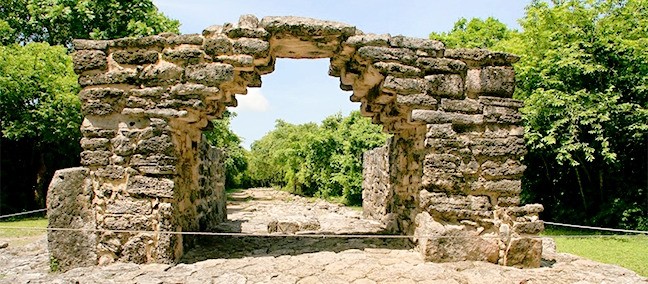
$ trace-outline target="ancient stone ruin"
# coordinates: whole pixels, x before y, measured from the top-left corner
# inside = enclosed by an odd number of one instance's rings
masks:
[[[62,268],[125,261],[140,263],[175,262],[192,243],[191,236],[167,233],[209,231],[226,218],[222,153],[205,142],[202,132],[210,127],[210,120],[220,118],[227,106],[237,106],[236,94],[245,95],[248,87],[261,87],[261,75],[273,72],[276,58],[330,58],[329,75],[339,77],[341,90],[353,91],[350,101],[360,102],[360,112],[393,136],[386,146],[364,154],[364,208],[365,216],[383,221],[393,231],[412,236],[424,258],[431,261],[479,260],[519,267],[539,267],[542,241],[532,237],[544,229],[538,217],[542,205],[520,205],[521,175],[526,167],[519,162],[525,151],[519,110],[523,103],[511,98],[514,90],[514,71],[511,65],[519,59],[513,55],[474,49],[446,49],[442,42],[399,36],[366,34],[348,24],[295,17],[267,17],[260,20],[245,14],[236,25],[209,26],[202,34],[162,34],[155,36],[109,40],[76,40],[73,58],[82,88],[80,95],[83,110],[81,167],[57,172],[51,185],[48,204],[50,227],[84,229],[80,231],[50,231],[49,239],[51,257]]]

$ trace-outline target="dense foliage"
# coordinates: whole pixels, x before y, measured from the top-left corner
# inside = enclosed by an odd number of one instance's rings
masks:
[[[526,9],[526,16],[520,20],[521,31],[509,31],[510,37],[481,46],[514,53],[521,56],[521,60],[515,65],[517,82],[515,97],[526,101],[523,110],[529,154],[525,157],[528,168],[525,174],[524,192],[528,201],[544,203],[546,209],[544,218],[549,220],[643,229],[648,228],[648,60],[648,2],[643,0],[624,0],[594,1],[580,0],[560,1],[556,0],[549,3],[534,0]],[[448,39],[452,46],[474,46],[473,42],[487,42],[479,37],[494,33],[465,29],[460,33],[432,34],[431,38]]]
[[[307,196],[330,197],[342,197],[345,204],[358,205],[362,203],[362,153],[370,149],[384,145],[387,135],[383,134],[379,126],[371,124],[370,120],[362,117],[359,112],[353,112],[348,116],[343,116],[339,114],[327,117],[320,125],[313,123],[297,125],[278,120],[275,129],[256,142],[252,144],[250,158],[250,174],[253,181],[261,185],[272,185],[284,187],[293,192]]]
[[[0,3],[0,104],[1,130],[0,134],[1,152],[0,214],[30,209],[43,208],[47,187],[55,170],[78,165],[80,149],[79,142],[81,135],[79,128],[81,122],[80,105],[77,95],[79,88],[70,57],[68,53],[73,38],[86,38],[101,39],[154,34],[165,31],[178,32],[179,23],[162,15],[150,0],[127,1],[123,0],[104,0],[98,1],[76,0],[5,0]]]
[[[178,32],[179,22],[168,18],[158,11],[151,0],[101,0],[97,1],[85,0],[4,0],[0,7],[0,19],[4,20],[11,29],[5,29],[6,39],[1,43],[18,42],[24,43],[31,42],[47,42],[51,45],[62,45],[69,46],[72,39],[104,39],[157,34],[163,32]]]

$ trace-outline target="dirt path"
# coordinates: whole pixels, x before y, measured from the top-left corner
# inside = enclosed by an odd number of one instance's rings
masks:
[[[198,240],[196,248],[187,252],[178,265],[153,264],[143,265],[117,263],[100,267],[79,268],[63,273],[47,273],[48,261],[45,238],[27,245],[0,250],[0,283],[578,283],[648,283],[647,280],[624,268],[594,262],[570,255],[547,252],[545,256],[552,265],[536,269],[517,269],[480,262],[432,263],[423,262],[408,241],[399,239],[311,238],[302,235],[294,237],[205,237]],[[296,234],[321,233],[349,234],[354,233],[381,233],[382,229],[377,222],[362,219],[360,211],[320,201],[314,201],[269,189],[251,189],[233,194],[228,206],[228,220],[218,228],[222,232],[267,233],[269,224],[273,221],[319,222],[319,230],[307,225],[306,231]]]

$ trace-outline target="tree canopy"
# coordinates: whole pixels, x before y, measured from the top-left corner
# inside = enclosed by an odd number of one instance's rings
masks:
[[[161,13],[150,0],[100,0],[96,1],[84,0],[5,0],[0,6],[0,19],[4,20],[6,24],[0,23],[0,38],[3,44],[11,43],[46,42],[52,45],[60,45],[69,46],[72,39],[106,39],[133,36],[140,36],[157,34],[163,32],[178,32],[180,22],[168,18]]]
[[[525,17],[520,20],[521,31],[498,32],[503,24],[495,20],[494,31],[485,31],[481,28],[470,28],[462,18],[457,24],[460,28],[444,34],[431,34],[431,38],[448,39],[451,47],[484,47],[514,53],[522,57],[515,65],[517,86],[515,97],[526,102],[522,110],[526,131],[525,136],[529,150],[526,160],[528,168],[525,174],[525,193],[529,200],[545,204],[547,219],[575,222],[585,222],[600,225],[619,225],[630,228],[648,229],[647,161],[648,135],[648,20],[648,2],[641,0],[621,0],[601,1],[579,0],[555,0],[550,3],[534,0],[526,9]],[[498,41],[490,41],[492,34],[509,34]],[[476,27],[485,21],[472,19]]]

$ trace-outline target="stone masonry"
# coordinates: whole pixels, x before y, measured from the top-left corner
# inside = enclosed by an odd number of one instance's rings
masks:
[[[210,120],[220,118],[227,106],[237,106],[236,94],[245,95],[248,87],[261,87],[261,76],[273,72],[276,58],[330,58],[329,75],[340,78],[340,88],[353,92],[351,101],[360,103],[360,112],[393,136],[387,146],[365,154],[365,214],[388,224],[392,230],[413,235],[425,259],[434,261],[481,260],[522,267],[539,266],[541,242],[532,237],[544,228],[537,215],[543,208],[539,205],[519,206],[520,178],[525,167],[519,163],[524,151],[519,111],[522,102],[511,99],[514,87],[514,72],[511,66],[519,58],[509,54],[472,49],[446,50],[442,42],[399,36],[366,34],[348,24],[297,17],[267,17],[259,21],[255,16],[243,15],[238,23],[207,27],[201,34],[178,35],[167,33],[149,37],[108,40],[75,40],[73,59],[82,89],[79,95],[84,116],[81,161],[84,168],[74,170],[75,179],[58,180],[51,188],[82,187],[68,190],[81,193],[80,198],[68,198],[63,190],[50,191],[48,207],[52,223],[70,206],[84,208],[70,213],[96,229],[87,231],[76,237],[86,239],[79,250],[94,258],[79,265],[127,261],[139,263],[175,262],[192,243],[189,237],[165,232],[210,231],[226,217],[222,153],[206,144],[201,132],[210,126]],[[53,255],[65,270],[74,265],[73,253]],[[65,236],[50,232],[49,245],[66,243]]]

